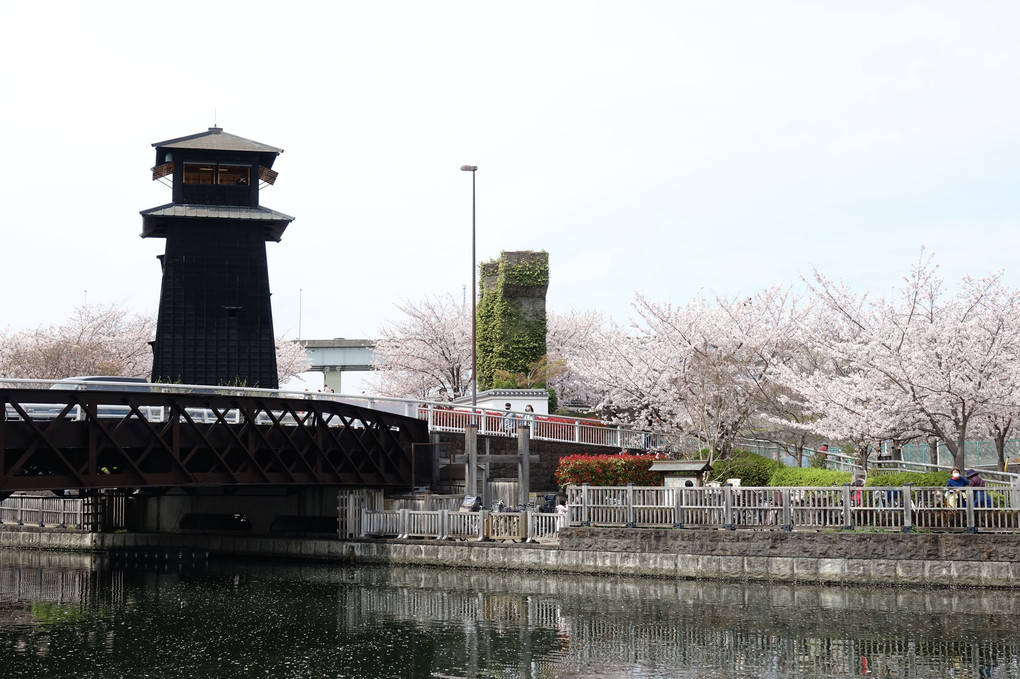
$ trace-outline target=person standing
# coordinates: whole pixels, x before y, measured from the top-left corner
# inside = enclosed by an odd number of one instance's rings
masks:
[[[964,471],[968,486],[980,489],[974,491],[974,503],[975,507],[990,507],[991,503],[990,498],[984,489],[985,485],[985,481],[974,468],[969,468]]]
[[[502,418],[501,428],[503,432],[512,436],[516,429],[516,421],[517,415],[510,410],[512,406],[509,402],[505,404],[505,412]]]

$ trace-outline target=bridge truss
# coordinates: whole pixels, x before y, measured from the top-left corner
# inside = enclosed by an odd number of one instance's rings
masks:
[[[171,385],[159,393],[142,391],[0,388],[4,409],[0,427],[0,493],[22,490],[269,485],[335,485],[351,487],[399,488],[428,482],[431,464],[415,465],[413,444],[428,442],[427,424],[417,419],[332,400],[275,397],[210,388],[210,393],[174,393]]]

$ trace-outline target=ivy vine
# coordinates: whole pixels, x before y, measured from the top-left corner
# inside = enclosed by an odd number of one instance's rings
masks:
[[[546,355],[546,339],[547,327],[544,300],[549,278],[548,252],[503,252],[499,259],[483,263],[480,267],[482,278],[477,312],[478,374],[479,389],[506,388],[516,385],[499,383],[496,377],[497,370],[513,373],[526,372],[529,365]],[[522,303],[540,296],[542,301],[540,305]]]

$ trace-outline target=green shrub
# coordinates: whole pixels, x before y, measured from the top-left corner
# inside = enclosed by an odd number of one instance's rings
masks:
[[[572,484],[588,483],[595,486],[622,486],[632,483],[639,486],[662,486],[662,477],[648,470],[656,456],[646,455],[616,454],[618,455],[574,455],[561,458],[555,474],[556,481],[562,487]]]
[[[784,463],[747,451],[738,451],[734,450],[730,458],[713,463],[712,479],[725,483],[729,478],[739,478],[744,486],[767,486],[769,479],[776,470],[785,468]],[[706,456],[708,451],[703,451]]]
[[[871,472],[866,481],[867,486],[883,487],[892,486],[901,486],[907,484],[911,484],[916,487],[926,487],[945,486],[949,476],[949,472],[928,472],[924,473],[910,472]]]
[[[846,484],[852,482],[852,473],[822,469],[787,467],[783,466],[772,474],[766,485],[775,486],[808,487],[826,487]]]

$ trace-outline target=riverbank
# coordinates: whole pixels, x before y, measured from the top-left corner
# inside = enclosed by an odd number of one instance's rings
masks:
[[[103,534],[4,526],[0,533],[0,548],[99,552],[140,547],[202,549],[217,557],[318,560],[335,562],[473,568],[669,578],[915,586],[1020,588],[1020,536],[1011,534],[803,532],[702,531],[572,527],[561,530],[557,544],[535,544],[384,539],[344,541],[324,539],[223,535],[121,533]]]

